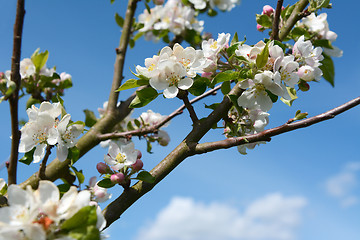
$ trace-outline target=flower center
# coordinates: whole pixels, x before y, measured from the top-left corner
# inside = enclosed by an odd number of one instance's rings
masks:
[[[169,86],[177,86],[178,83],[180,79],[180,78],[181,77],[173,72],[171,72],[168,76],[167,74],[167,79],[170,83]]]
[[[155,64],[151,64],[148,68],[148,71],[153,71],[155,68]]]
[[[120,153],[116,156],[115,160],[119,163],[124,163],[126,159],[126,155],[121,153]]]
[[[217,41],[214,41],[214,43],[210,45],[210,48],[215,49],[217,49],[218,48]]]

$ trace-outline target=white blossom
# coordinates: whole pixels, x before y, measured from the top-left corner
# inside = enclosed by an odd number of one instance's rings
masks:
[[[56,128],[58,132],[57,149],[57,156],[59,161],[65,161],[67,157],[68,153],[68,149],[74,147],[78,140],[77,138],[78,138],[83,131],[84,129],[84,125],[82,124],[73,124],[69,126],[68,125],[71,117],[70,114],[66,114],[61,120],[58,124]]]
[[[78,193],[75,187],[71,187],[69,191],[65,193],[61,199],[59,191],[55,184],[49,181],[40,181],[38,189],[33,191],[29,185],[26,191],[16,185],[10,185],[8,191],[8,200],[9,206],[0,208],[0,239],[36,239],[43,240],[47,239],[47,234],[53,235],[52,230],[56,230],[63,221],[70,218],[83,207],[90,205],[90,191],[82,191]],[[104,225],[104,218],[101,213],[97,211],[98,220],[97,224],[98,228]]]
[[[109,148],[108,153],[104,158],[105,162],[112,167],[112,169],[117,171],[121,169],[126,166],[130,166],[135,163],[137,158],[138,152],[138,150],[134,149],[134,143],[130,142],[126,144],[116,143],[112,140],[109,144]]]
[[[255,75],[254,79],[250,79],[242,81],[239,86],[244,89],[246,89],[238,99],[238,105],[246,108],[253,109],[260,108],[261,110],[266,112],[270,110],[272,106],[272,101],[270,97],[266,91],[267,90],[274,94],[278,96],[283,96],[284,92],[283,88],[280,82],[276,82],[273,80],[274,74],[269,71],[265,71]]]

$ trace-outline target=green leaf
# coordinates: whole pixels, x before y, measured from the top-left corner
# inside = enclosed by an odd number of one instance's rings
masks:
[[[85,113],[85,126],[90,127],[91,127],[98,121],[93,111],[86,109],[82,111]]]
[[[217,15],[218,14],[217,11],[213,10],[215,9],[209,8],[208,12],[206,13],[211,17],[213,17]]]
[[[278,96],[274,94],[270,91],[269,90],[265,90],[273,103],[274,103],[278,100]]]
[[[133,100],[130,105],[131,108],[138,108],[142,107],[146,105],[155,99],[156,99],[159,94],[158,94],[156,90],[150,87],[146,88],[136,91],[136,96]]]
[[[134,88],[142,86],[147,85],[149,84],[149,80],[147,79],[130,79],[128,80],[115,91],[120,91]]]
[[[279,99],[287,105],[290,106],[292,106],[293,101],[298,98],[296,94],[296,90],[294,88],[286,87],[287,90],[291,98],[291,100],[288,100],[283,98]]]
[[[328,82],[334,87],[334,81],[335,73],[334,64],[331,58],[332,57],[326,56],[328,55],[323,54],[324,58],[321,62],[322,64],[319,68],[322,70],[323,74],[323,78]]]
[[[231,89],[231,85],[230,81],[226,81],[228,82],[223,82],[222,86],[221,87],[221,92],[225,95],[229,93]]]
[[[267,43],[263,49],[259,55],[258,53],[256,60],[256,64],[258,68],[259,69],[263,68],[267,63],[269,56],[269,52],[268,45]]]
[[[90,225],[92,226],[85,226],[71,230],[68,234],[69,236],[70,237],[77,240],[99,240],[101,239],[99,229],[94,226]]]
[[[304,35],[307,39],[309,36],[309,32],[304,29],[305,28],[300,27],[297,27],[293,28],[290,34],[291,34],[292,38],[297,39],[301,36]]]
[[[35,151],[36,148],[34,147],[33,149],[28,152],[25,153],[23,157],[19,160],[19,162],[23,163],[27,165],[31,165],[30,164],[33,160],[33,155]]]
[[[333,49],[333,47],[330,41],[326,39],[317,39],[319,40],[315,40],[313,43],[314,46],[319,46],[325,48]]]
[[[127,124],[127,129],[130,131],[135,130],[134,126],[132,124],[130,120]]]
[[[152,145],[150,141],[147,141],[147,152],[150,153],[154,153],[150,150],[152,150]]]
[[[239,43],[233,43],[230,47],[226,49],[228,56],[230,57],[236,53],[234,52],[238,49]]]
[[[207,84],[209,81],[209,79],[197,76],[194,80],[193,84],[190,89],[187,90],[193,95],[196,96],[198,96],[202,94],[206,91],[207,85]]]
[[[112,5],[115,1],[116,0],[110,0],[110,2]]]
[[[141,124],[139,120],[137,119],[132,120],[134,121],[135,125],[139,128],[141,127]]]
[[[149,14],[151,14],[151,10],[149,6],[145,1],[144,4],[145,2],[145,6]]]
[[[83,183],[85,178],[83,174],[82,170],[78,170],[73,166],[71,166],[71,168],[74,172],[78,180],[80,185]]]
[[[118,25],[118,26],[122,28],[124,23],[124,19],[117,13],[115,15],[115,20]]]
[[[66,183],[61,184],[57,185],[58,188],[60,193],[64,194],[66,192],[70,189],[71,185]]]
[[[294,121],[301,120],[305,118],[307,118],[308,113],[307,112],[303,113],[302,114],[300,110],[298,110],[295,115],[295,118],[291,119]]]
[[[144,32],[139,32],[134,36],[133,40],[136,41],[142,36],[143,36]]]
[[[115,186],[115,182],[114,184],[109,178],[106,178],[102,180],[97,183],[98,186],[105,188],[110,188],[114,186]]]
[[[82,208],[70,218],[64,221],[61,226],[61,229],[66,230],[71,230],[84,227],[85,226],[96,226],[97,221],[96,206],[86,206]]]
[[[210,109],[215,110],[216,108],[220,103],[213,103],[215,104],[207,105],[205,103],[205,108],[206,108]]]
[[[72,160],[72,164],[76,162],[79,158],[80,153],[79,149],[75,146],[71,148],[69,148],[69,151],[68,158]]]
[[[37,49],[33,54],[31,57],[31,59],[36,68],[36,72],[40,72],[40,70],[46,63],[48,58],[49,52],[46,50],[45,52],[39,53],[39,50],[41,49]]]
[[[35,99],[31,96],[30,96],[26,103],[26,109],[33,107],[31,106],[35,104],[40,104],[41,102],[37,99]]]
[[[211,83],[210,86],[212,88],[218,83],[228,81],[234,80],[238,78],[239,74],[238,72],[235,72],[231,70],[226,70],[228,71],[218,73],[214,78]]]
[[[134,48],[135,44],[135,43],[134,39],[129,39],[129,44],[130,48]]]
[[[271,28],[272,26],[272,19],[268,16],[264,14],[256,14],[256,20],[258,24],[262,26],[267,28]]]
[[[238,35],[236,31],[231,41],[230,46],[231,46],[239,42]]]
[[[152,176],[149,172],[145,171],[140,171],[142,172],[139,172],[136,178],[134,178],[148,183],[154,183],[155,181],[155,177]]]

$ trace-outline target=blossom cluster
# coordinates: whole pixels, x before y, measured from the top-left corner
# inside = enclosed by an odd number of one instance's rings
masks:
[[[195,10],[188,6],[184,6],[181,0],[169,0],[163,5],[157,5],[149,11],[146,8],[143,13],[138,16],[138,22],[144,25],[139,31],[145,33],[145,38],[148,40],[155,40],[156,36],[154,35],[153,30],[158,31],[167,30],[171,32],[175,35],[179,35],[183,34],[185,30],[194,30],[200,33],[203,29],[204,22],[196,20],[197,14]]]
[[[99,231],[105,227],[106,222],[97,203],[90,201],[90,192],[86,190],[79,192],[73,185],[60,199],[60,194],[56,185],[49,181],[40,181],[38,189],[34,191],[30,186],[25,190],[14,184],[9,186],[8,191],[8,206],[0,208],[0,239],[29,239],[46,240],[75,239],[76,234],[80,231],[90,239],[100,239],[100,235]]]
[[[134,174],[140,171],[143,167],[143,163],[141,159],[142,155],[140,151],[136,149],[134,144],[132,141],[124,139],[118,139],[109,141],[109,146],[108,153],[104,157],[105,162],[99,162],[96,167],[99,173],[104,175],[104,180],[99,182],[102,182],[108,180],[111,184],[106,185],[107,188],[119,184],[125,187],[130,186],[130,177]],[[97,187],[94,187],[94,191],[96,197],[101,199],[103,196],[96,196],[97,195],[104,195],[103,189],[99,188],[99,183],[96,183]]]
[[[48,101],[55,101],[58,95],[61,96],[64,94],[64,89],[72,87],[72,76],[65,72],[58,74],[55,67],[49,69],[46,65],[49,53],[47,51],[40,53],[38,48],[30,58],[24,58],[20,63],[20,70],[21,84],[19,87],[25,92],[33,96],[29,100],[28,104],[30,105],[35,102]],[[11,79],[11,72],[12,71],[8,70],[4,73],[0,73],[0,90],[3,96],[8,96],[15,88],[15,83]]]
[[[165,47],[161,50],[159,55],[155,55],[151,58],[145,59],[145,67],[139,66],[136,67],[137,74],[148,78],[150,86],[157,90],[163,90],[164,97],[169,98],[175,98],[180,90],[187,90],[193,85],[194,79],[198,73],[204,74],[205,77],[211,75],[217,70],[217,62],[219,58],[219,53],[228,46],[230,34],[220,33],[217,40],[211,39],[207,41],[203,41],[201,50],[196,50],[191,47],[184,48],[179,44],[175,44],[173,48]]]
[[[213,10],[216,7],[222,11],[231,11],[236,5],[240,3],[240,0],[189,0],[194,6],[194,8],[198,10],[202,10],[206,8],[208,4]]]
[[[27,113],[29,120],[21,129],[21,136],[19,148],[19,152],[24,153],[30,152],[34,147],[33,160],[35,163],[40,161],[44,157],[46,146],[51,145],[49,146],[57,145],[57,156],[60,161],[66,160],[68,153],[68,149],[74,147],[77,142],[77,139],[84,129],[84,124],[70,124],[71,115],[67,114],[60,118],[62,110],[62,105],[59,103],[42,102],[38,108],[34,105],[30,108],[27,109]]]
[[[305,18],[300,22],[297,24],[299,27],[304,26],[311,32],[309,33],[316,34],[316,39],[322,39],[329,40],[331,44],[331,46],[326,46],[328,47],[323,46],[323,50],[326,55],[334,57],[341,57],[343,53],[344,52],[337,47],[336,46],[332,46],[332,44],[337,38],[337,34],[329,29],[329,25],[327,21],[327,14],[325,13],[320,14],[316,16],[315,13],[311,13],[310,15]]]

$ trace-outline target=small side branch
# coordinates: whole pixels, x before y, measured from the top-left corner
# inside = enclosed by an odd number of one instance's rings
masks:
[[[278,0],[277,5],[275,12],[274,20],[272,28],[272,32],[271,39],[275,40],[279,40],[279,29],[280,17],[283,4],[283,0]]]
[[[154,133],[164,125],[172,119],[178,115],[182,114],[184,109],[186,108],[185,104],[181,106],[161,121],[155,125],[151,127],[142,128],[130,131],[124,132],[116,132],[103,134],[99,134],[97,138],[101,141],[104,141],[109,139],[126,138],[127,138],[131,136],[142,136],[149,133]],[[190,104],[197,102],[202,99],[211,95],[215,95],[217,91],[221,88],[221,85],[218,85],[218,86],[206,92],[201,95],[196,97],[189,101]]]
[[[46,148],[46,152],[44,157],[41,163],[39,171],[39,176],[40,180],[45,180],[46,178],[45,170],[46,170],[47,161],[51,153],[51,148],[52,150],[53,145],[48,145]]]
[[[13,51],[11,69],[11,80],[15,82],[16,88],[12,95],[9,97],[9,101],[11,118],[11,124],[12,140],[11,151],[8,170],[8,185],[16,184],[17,180],[16,174],[17,172],[18,150],[20,138],[19,124],[18,119],[18,106],[19,92],[19,88],[21,84],[20,67],[21,50],[22,40],[22,35],[25,12],[25,0],[18,0],[17,3],[16,17],[14,26],[13,47]]]
[[[193,122],[193,124],[195,124],[199,121],[195,111],[193,107],[188,98],[188,92],[183,90],[180,90],[179,95],[178,93],[178,98],[182,100],[183,100],[185,106],[188,110],[191,118]]]
[[[220,141],[197,144],[194,148],[192,155],[201,154],[213,151],[220,149],[225,149],[249,143],[252,143],[264,141],[270,141],[271,137],[295,130],[300,128],[304,128],[323,121],[331,119],[340,114],[360,104],[360,97],[358,97],[340,106],[319,115],[299,121],[290,123],[287,123],[277,127],[263,131],[263,132],[242,137],[230,138]]]
[[[308,4],[310,2],[307,0],[299,0],[301,1],[297,2],[295,7],[292,13],[284,25],[280,30],[279,35],[279,40],[282,41],[285,39],[292,29],[296,23],[296,22],[300,20],[303,16],[302,12]]]

